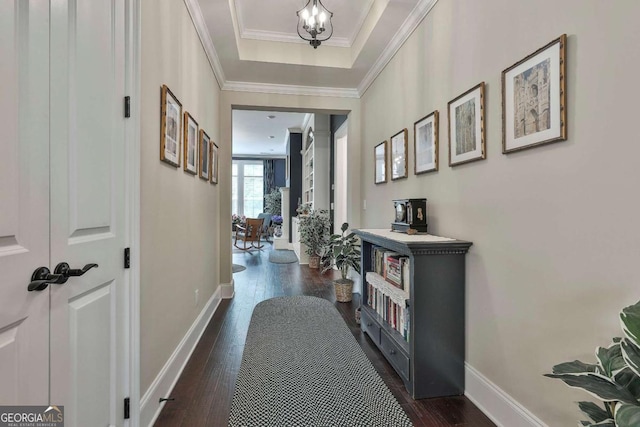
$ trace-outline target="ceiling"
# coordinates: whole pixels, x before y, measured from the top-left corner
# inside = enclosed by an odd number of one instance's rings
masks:
[[[326,8],[333,12],[334,36],[315,49],[297,35],[297,12],[306,5],[307,0],[184,0],[195,26],[215,75],[222,90],[245,91],[301,95],[334,96],[359,98],[438,0],[321,0]],[[234,110],[233,130],[234,140],[234,154],[256,154],[266,152],[278,153],[278,149],[282,149],[286,127],[281,127],[296,122],[298,128],[302,123],[299,113],[278,113],[277,119],[262,121],[269,113],[254,112],[256,116],[246,111],[236,115]],[[271,135],[276,136],[270,141],[263,139]]]
[[[293,128],[302,130],[307,114],[303,113],[280,112],[268,111],[234,110],[232,115],[233,157],[242,156],[277,157],[282,157],[286,155],[286,146],[287,130]]]

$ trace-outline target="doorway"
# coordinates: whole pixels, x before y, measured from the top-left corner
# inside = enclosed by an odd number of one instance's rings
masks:
[[[334,223],[334,234],[341,234],[341,227],[343,223],[347,222],[347,179],[348,157],[347,140],[348,136],[348,119],[335,131],[334,140],[334,201],[333,205]]]

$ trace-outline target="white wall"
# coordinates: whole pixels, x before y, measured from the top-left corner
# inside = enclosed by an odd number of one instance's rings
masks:
[[[219,143],[219,89],[195,29],[183,2],[176,0],[168,1],[142,0],[142,45],[141,206],[141,396],[145,393],[219,285],[219,187],[186,173],[159,160],[160,122],[160,87],[165,83],[199,124],[215,142]],[[196,306],[194,294],[199,289],[199,301]]]
[[[631,0],[608,2],[597,0],[540,0],[533,2],[506,0],[441,0],[362,97],[362,197],[370,202],[362,215],[362,226],[387,228],[392,218],[391,199],[403,197],[427,197],[430,232],[472,241],[473,245],[467,257],[467,362],[550,426],[573,425],[581,416],[573,402],[586,399],[589,395],[542,376],[556,363],[577,359],[594,361],[593,349],[619,335],[618,310],[640,299],[639,238],[640,202],[638,196],[640,146],[636,132],[640,86],[636,84],[640,58],[639,2]],[[567,33],[568,140],[504,156],[501,152],[501,71],[563,34]],[[440,111],[440,170],[376,186],[370,161],[374,146],[406,127],[409,131],[409,171],[413,171],[413,122],[436,109]],[[446,103],[482,81],[486,82],[487,159],[454,168],[448,167]]]

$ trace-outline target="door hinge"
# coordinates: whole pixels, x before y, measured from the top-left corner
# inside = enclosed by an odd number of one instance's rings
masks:
[[[128,397],[124,399],[124,419],[130,419],[130,398]]]
[[[124,104],[125,118],[130,118],[130,96],[125,96],[124,100]]]
[[[125,269],[129,269],[130,267],[130,248],[128,247],[124,249],[124,267]]]

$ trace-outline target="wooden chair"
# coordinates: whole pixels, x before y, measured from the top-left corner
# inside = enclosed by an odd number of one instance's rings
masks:
[[[241,250],[260,249],[264,246],[259,244],[262,233],[263,219],[261,218],[253,219],[255,218],[248,218],[244,226],[236,225],[236,231],[234,243],[234,246]],[[243,247],[238,246],[238,240],[243,240]]]

